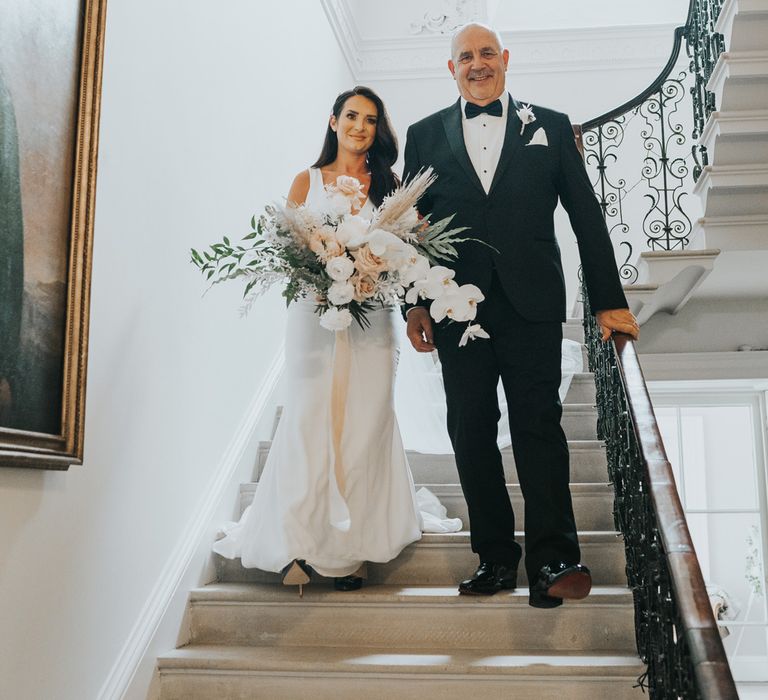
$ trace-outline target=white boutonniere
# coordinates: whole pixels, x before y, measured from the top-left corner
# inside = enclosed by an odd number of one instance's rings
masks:
[[[541,127],[535,131],[532,137],[526,146],[548,146],[548,141],[546,133],[544,128]]]
[[[520,119],[522,123],[520,134],[522,135],[526,125],[534,122],[536,118],[532,109],[530,105],[523,104],[521,108],[516,110],[516,114]]]

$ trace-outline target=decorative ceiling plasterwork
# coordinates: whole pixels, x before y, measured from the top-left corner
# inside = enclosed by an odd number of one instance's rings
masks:
[[[433,8],[427,11],[421,19],[410,23],[410,32],[415,35],[426,34],[451,34],[454,30],[470,21],[480,21],[485,19],[484,4],[481,0],[436,0],[433,4]]]
[[[502,36],[511,53],[510,72],[517,75],[598,70],[618,70],[645,69],[663,66],[671,51],[673,36],[673,25],[658,25],[604,27],[593,29],[502,31]],[[460,13],[466,13],[469,18],[484,21],[488,6],[484,0],[442,2],[433,12],[437,23],[443,14],[446,18],[439,29],[421,29],[419,34],[411,33],[410,28],[422,21],[404,21],[402,37],[362,38],[348,0],[321,0],[328,19],[355,80],[359,82],[381,80],[449,78],[446,64],[448,56],[449,30]],[[457,10],[450,16],[447,10]]]

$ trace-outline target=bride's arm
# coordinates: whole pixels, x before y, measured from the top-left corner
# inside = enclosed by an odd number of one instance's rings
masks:
[[[289,191],[287,199],[289,205],[298,206],[304,203],[306,200],[310,185],[310,178],[308,170],[304,170],[295,177]]]

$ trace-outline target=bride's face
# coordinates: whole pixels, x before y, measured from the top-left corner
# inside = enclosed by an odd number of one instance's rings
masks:
[[[331,116],[330,125],[337,135],[339,148],[355,154],[366,153],[371,147],[375,138],[378,115],[376,105],[368,98],[358,95],[354,95],[346,100],[338,118]]]

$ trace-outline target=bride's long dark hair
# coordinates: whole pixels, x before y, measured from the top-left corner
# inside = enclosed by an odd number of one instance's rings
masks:
[[[339,94],[333,105],[332,112],[338,121],[345,103],[350,98],[357,95],[367,98],[375,104],[377,109],[377,118],[375,138],[371,147],[366,154],[367,164],[371,174],[371,182],[368,193],[371,202],[376,206],[380,206],[384,198],[400,183],[392,168],[398,157],[398,143],[385,107],[380,97],[370,88],[363,86],[357,86],[352,89]],[[331,163],[336,159],[338,150],[338,140],[336,132],[328,124],[321,154],[312,167],[321,168]]]

